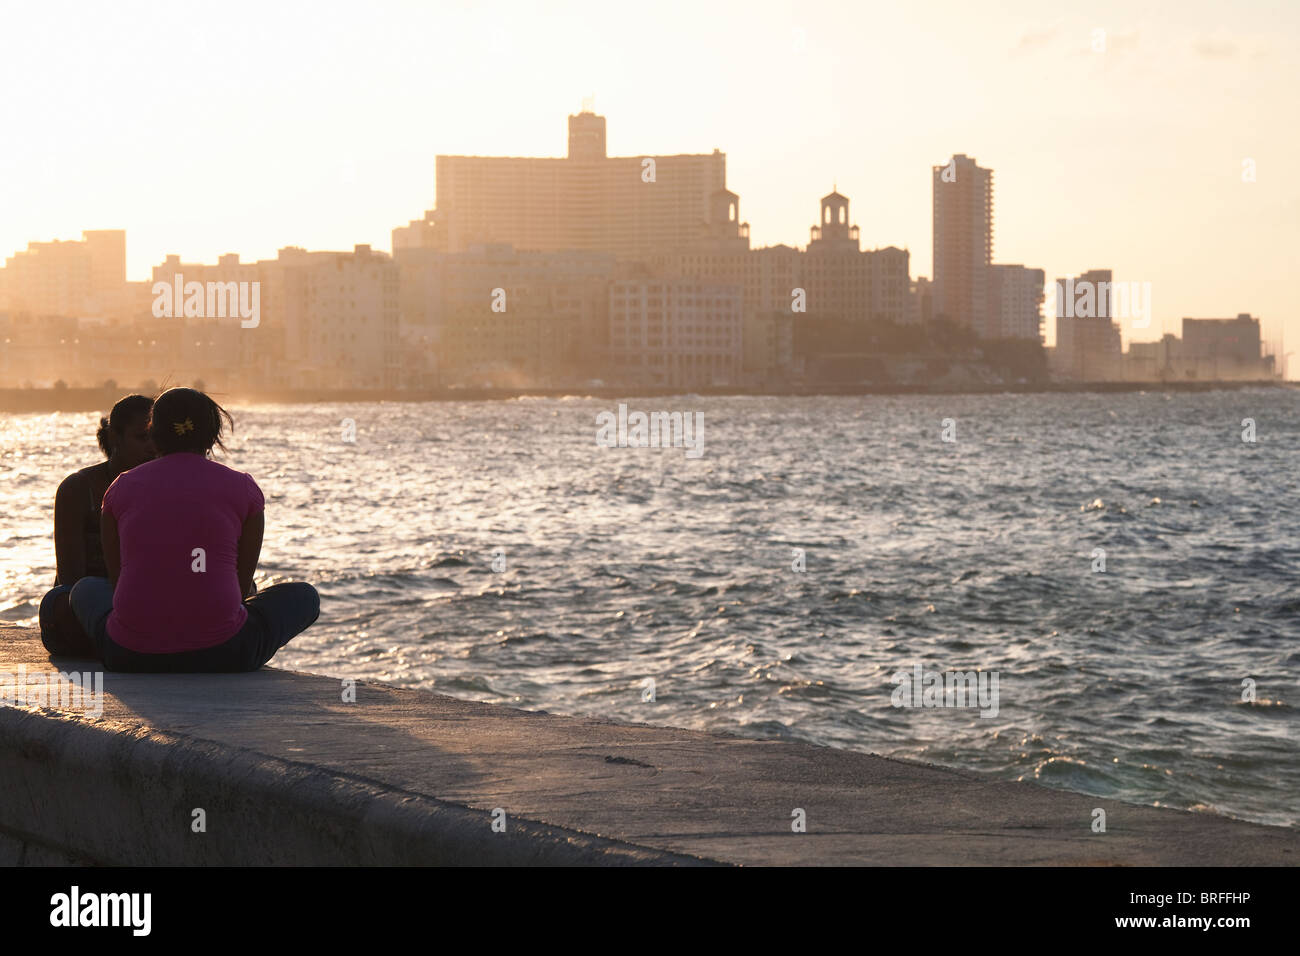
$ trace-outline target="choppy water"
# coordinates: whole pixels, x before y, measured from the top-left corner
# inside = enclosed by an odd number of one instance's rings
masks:
[[[974,769],[1135,802],[1205,810],[1272,824],[1299,826],[1300,510],[1297,506],[1300,395],[1289,390],[1190,394],[917,397],[629,399],[631,409],[704,412],[704,456],[693,461],[680,450],[597,448],[595,415],[617,403],[591,399],[235,408],[238,429],[227,462],[254,474],[267,496],[267,534],[258,584],[307,579],[322,592],[322,620],[278,655],[277,665],[555,711],[806,741]],[[54,489],[67,470],[97,461],[92,415],[7,415],[0,426],[0,618],[28,623],[55,572],[50,525]],[[998,717],[966,709],[894,709],[890,675],[915,666],[999,672]],[[1258,442],[1242,442],[1242,418],[1255,419]],[[342,419],[356,420],[356,443],[342,442]],[[942,419],[955,419],[956,442],[941,442]],[[806,572],[792,571],[793,548],[806,549]],[[1095,548],[1105,549],[1105,573],[1093,572]],[[655,701],[642,701],[644,679],[655,680]],[[1255,681],[1255,702],[1242,701],[1245,678]],[[491,568],[498,548],[506,570]]]

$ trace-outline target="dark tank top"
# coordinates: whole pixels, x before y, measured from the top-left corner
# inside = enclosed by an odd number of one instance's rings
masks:
[[[86,567],[86,576],[107,577],[108,573],[103,553],[101,527],[100,522],[102,501],[96,498],[89,478],[87,478],[88,494],[90,501],[90,512],[83,527]]]
[[[107,577],[108,573],[103,553],[101,528],[100,524],[102,500],[96,500],[92,479],[83,473],[82,478],[86,482],[89,507],[89,511],[83,523],[82,532],[85,560],[85,576]],[[74,585],[76,581],[61,581],[56,573],[55,585]]]

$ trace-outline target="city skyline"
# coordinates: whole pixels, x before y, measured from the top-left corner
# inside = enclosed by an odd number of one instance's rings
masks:
[[[1043,344],[1049,329],[1055,330],[1053,367],[1074,377],[1120,360],[1124,344],[1158,345],[1176,333],[1146,343],[1122,335],[1124,328],[1145,329],[1152,325],[1151,283],[1114,279],[1112,270],[1092,270],[1076,278],[1047,278],[1044,270],[993,262],[994,172],[961,153],[932,168],[934,276],[910,278],[910,252],[895,246],[863,250],[848,198],[835,190],[823,197],[807,246],[751,247],[750,226],[740,214],[740,196],[726,188],[724,154],[614,157],[607,154],[606,118],[587,107],[569,117],[566,157],[437,156],[435,169],[443,204],[392,231],[392,256],[417,287],[385,308],[410,310],[401,323],[414,342],[435,343],[439,337],[420,301],[430,258],[485,253],[507,271],[478,278],[485,290],[513,274],[508,258],[557,252],[561,257],[590,253],[636,270],[648,269],[744,287],[744,322],[759,321],[750,333],[771,339],[760,316],[805,311],[785,298],[815,299],[814,315],[847,321],[886,320],[901,326],[928,325],[931,316],[953,320],[982,339],[1026,339]],[[127,279],[125,230],[86,230],[82,239],[32,242],[0,268],[0,303],[21,314],[122,320],[138,307],[149,282]],[[181,268],[243,286],[242,327],[257,327],[261,314],[247,311],[260,283],[232,278],[255,275],[265,263],[240,263],[240,253],[222,254],[216,264],[182,263],[174,252],[151,271],[174,302],[183,301]],[[284,247],[276,259],[343,259],[349,253]],[[1254,353],[1286,358],[1262,338],[1255,318]],[[1081,323],[1097,325],[1086,347],[1075,339]],[[1080,348],[1101,350],[1091,359],[1068,356]],[[359,243],[353,250],[372,263],[370,246]],[[339,321],[368,320],[343,308]],[[155,302],[153,316],[180,314],[169,305],[161,314]],[[807,254],[806,267],[782,279]],[[751,344],[745,346],[748,361],[759,354]],[[1075,319],[1076,281],[1082,310]],[[209,280],[207,295],[221,297]],[[1176,353],[1165,347],[1166,366]],[[499,260],[496,246],[509,251]]]
[[[1152,282],[1117,279],[1109,268],[1046,284],[1045,270],[994,261],[994,173],[962,153],[932,168],[934,276],[910,278],[910,252],[894,246],[864,250],[849,198],[836,190],[824,196],[806,247],[753,247],[737,193],[727,188],[723,153],[617,157],[608,155],[606,117],[586,109],[567,118],[568,146],[565,157],[437,156],[439,205],[392,231],[393,255],[358,244],[351,253],[283,247],[275,259],[244,263],[236,252],[205,265],[170,253],[148,281],[127,282],[126,231],[85,231],[83,240],[31,244],[0,269],[2,369],[83,381],[100,367],[68,356],[69,342],[99,359],[121,351],[115,363],[122,371],[178,362],[217,381],[307,388],[346,383],[373,388],[505,380],[518,387],[604,381],[680,387],[806,383],[809,377],[909,384],[949,373],[929,360],[981,341],[980,366],[955,373],[968,382],[1029,383],[1055,375],[1076,381],[1271,378],[1286,365],[1278,347],[1264,349],[1258,317],[1192,321],[1193,341],[1166,332],[1158,343],[1130,342],[1126,362],[1121,330],[1153,325]],[[150,321],[173,317],[218,321],[192,336]],[[263,285],[269,286],[271,335],[250,337],[229,333],[261,326]],[[1056,345],[1042,351],[1045,300],[1055,314]]]
[[[435,155],[562,156],[565,143],[555,117],[575,113],[592,92],[595,111],[608,117],[610,155],[724,152],[728,187],[742,197],[753,246],[804,245],[818,198],[833,186],[852,199],[865,249],[895,245],[910,250],[913,277],[930,276],[931,167],[961,152],[996,172],[994,261],[1044,269],[1049,280],[1107,268],[1119,280],[1153,283],[1157,315],[1147,331],[1123,330],[1126,341],[1154,341],[1192,315],[1260,315],[1267,340],[1300,335],[1292,273],[1300,189],[1284,172],[1298,135],[1291,126],[1263,121],[1295,86],[1297,11],[1269,3],[1270,34],[1225,31],[1212,3],[1128,14],[1117,4],[1101,4],[1086,14],[1046,17],[1022,3],[992,17],[948,6],[931,13],[764,7],[761,16],[739,17],[738,8],[700,10],[700,29],[676,40],[701,54],[698,70],[663,74],[653,54],[673,17],[627,17],[623,25],[649,41],[618,50],[572,6],[548,22],[525,10],[494,32],[477,9],[430,12],[393,4],[411,34],[334,20],[306,21],[280,9],[259,13],[255,30],[240,32],[241,16],[214,21],[189,50],[198,68],[161,91],[143,47],[165,47],[166,19],[82,11],[85,34],[68,35],[52,60],[54,80],[30,86],[43,44],[23,48],[0,72],[26,95],[8,104],[10,128],[49,147],[5,156],[0,249],[8,257],[31,242],[78,238],[84,229],[121,228],[128,232],[128,279],[141,281],[169,254],[207,263],[233,251],[246,260],[273,258],[279,247],[388,249],[390,229],[434,205]],[[485,38],[482,48],[415,57],[419,44],[451,30]],[[510,59],[503,79],[469,86],[453,82],[486,56]],[[56,9],[20,13],[19,25],[45,36]],[[1255,162],[1256,182],[1242,182],[1246,159]],[[1047,302],[1046,341],[1056,339]],[[297,85],[279,78],[297,68]]]

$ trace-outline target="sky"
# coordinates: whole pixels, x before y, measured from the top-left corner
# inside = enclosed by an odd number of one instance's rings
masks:
[[[753,245],[806,244],[822,196],[834,186],[847,195],[865,247],[896,245],[911,250],[913,276],[931,274],[931,168],[962,152],[994,170],[994,260],[1045,269],[1049,279],[1109,267],[1117,281],[1151,282],[1155,319],[1133,341],[1179,331],[1181,317],[1261,316],[1266,339],[1300,351],[1300,107],[1300,2],[1063,2],[771,3],[383,2],[69,3],[0,1],[5,36],[0,71],[0,257],[38,240],[78,239],[84,229],[127,229],[128,279],[143,280],[168,253],[204,263],[232,251],[246,259],[271,258],[284,246],[349,250],[359,242],[390,250],[392,231],[433,206],[437,154],[561,156],[566,150],[566,117],[588,101],[607,118],[610,155],[722,152]],[[1246,160],[1253,162],[1255,182],[1242,181]]]

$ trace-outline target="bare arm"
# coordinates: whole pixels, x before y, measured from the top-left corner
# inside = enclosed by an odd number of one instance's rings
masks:
[[[101,514],[101,536],[105,562],[110,584],[115,589],[120,573],[120,543],[115,516],[104,510]]]
[[[70,475],[60,485],[56,494],[54,525],[57,575],[59,583],[70,587],[85,576],[87,559],[83,531],[87,510],[87,493],[78,475]]]
[[[249,515],[243,524],[237,550],[237,573],[241,595],[249,595],[260,555],[264,531],[264,511],[258,511]]]

